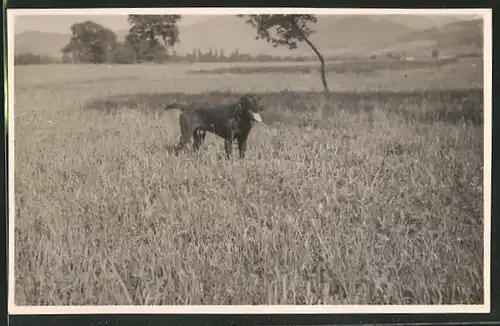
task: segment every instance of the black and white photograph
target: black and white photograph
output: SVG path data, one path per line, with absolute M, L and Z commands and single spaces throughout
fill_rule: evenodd
M 9 314 L 79 313 L 391 313 L 488 313 L 490 309 L 491 100 L 492 38 L 491 9 L 172 8 L 116 9 L 8 9 L 9 163 Z

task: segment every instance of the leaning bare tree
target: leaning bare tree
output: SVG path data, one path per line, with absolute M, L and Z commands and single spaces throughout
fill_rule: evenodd
M 257 29 L 257 34 L 256 39 L 263 39 L 270 43 L 275 47 L 280 46 L 286 46 L 291 50 L 296 49 L 299 42 L 304 42 L 308 44 L 317 56 L 321 64 L 321 76 L 323 85 L 325 92 L 329 92 L 326 76 L 325 60 L 319 51 L 309 39 L 309 38 L 315 31 L 310 28 L 309 24 L 318 22 L 316 16 L 312 15 L 303 14 L 301 15 L 237 15 L 240 17 L 247 18 L 246 22 Z M 274 35 L 270 34 L 275 31 Z

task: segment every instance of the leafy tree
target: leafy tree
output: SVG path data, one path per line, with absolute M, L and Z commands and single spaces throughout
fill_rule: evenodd
M 118 45 L 116 34 L 111 30 L 106 28 L 101 25 L 91 21 L 85 21 L 83 22 L 73 24 L 70 29 L 72 33 L 72 37 L 67 45 L 61 49 L 62 55 L 71 53 L 76 60 L 80 62 L 93 63 L 103 63 L 112 61 L 112 51 Z
M 62 56 L 61 62 L 65 64 L 72 63 L 72 59 L 70 55 L 68 54 L 70 53 L 64 53 Z
M 150 41 L 145 40 L 141 42 L 140 51 L 140 55 L 143 60 L 148 62 L 161 63 L 165 62 L 168 57 L 168 51 L 160 42 L 156 40 Z
M 58 59 L 51 57 L 47 55 L 38 55 L 31 53 L 22 53 L 20 54 L 16 54 L 14 60 L 14 64 L 17 65 L 24 65 L 43 64 L 47 64 L 58 63 Z
M 275 47 L 281 46 L 285 46 L 292 50 L 297 48 L 297 43 L 304 42 L 308 44 L 317 56 L 321 64 L 321 73 L 322 81 L 325 92 L 329 92 L 326 76 L 325 60 L 319 51 L 309 39 L 309 36 L 315 32 L 309 26 L 313 23 L 317 23 L 317 18 L 313 15 L 302 14 L 300 15 L 237 15 L 246 19 L 246 23 L 257 29 L 257 35 L 254 39 L 263 39 L 270 43 Z
M 113 54 L 113 61 L 114 63 L 123 64 L 131 64 L 136 62 L 137 60 L 137 56 L 134 48 L 131 44 L 126 41 L 122 43 L 121 43 L 114 49 Z
M 144 41 L 149 41 L 149 46 L 153 53 L 159 49 L 158 45 L 162 45 L 158 41 L 159 39 L 163 41 L 163 51 L 168 54 L 168 48 L 173 47 L 175 43 L 179 43 L 179 30 L 176 23 L 181 19 L 181 15 L 128 15 L 128 21 L 131 27 L 127 36 L 126 39 L 134 48 L 140 60 L 144 59 L 148 60 L 147 58 L 143 58 L 140 54 L 144 54 Z

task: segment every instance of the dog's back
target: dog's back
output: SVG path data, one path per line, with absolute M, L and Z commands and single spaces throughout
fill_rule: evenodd
M 178 109 L 182 111 L 184 111 L 186 107 L 186 105 L 182 104 L 173 103 L 168 105 L 163 109 L 167 110 Z
M 236 105 L 232 104 L 218 105 L 213 105 L 200 103 L 180 104 L 174 103 L 166 106 L 165 110 L 179 109 L 184 116 L 189 116 L 189 120 L 201 120 L 205 124 L 210 127 L 210 131 L 220 135 L 222 133 L 226 126 L 229 119 L 233 117 L 236 110 Z

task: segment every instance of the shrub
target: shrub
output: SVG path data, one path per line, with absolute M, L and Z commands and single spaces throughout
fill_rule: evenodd
M 60 62 L 57 59 L 47 55 L 38 55 L 31 53 L 22 53 L 17 55 L 16 55 L 14 59 L 14 64 L 17 65 L 22 65 L 43 64 L 50 64 Z

